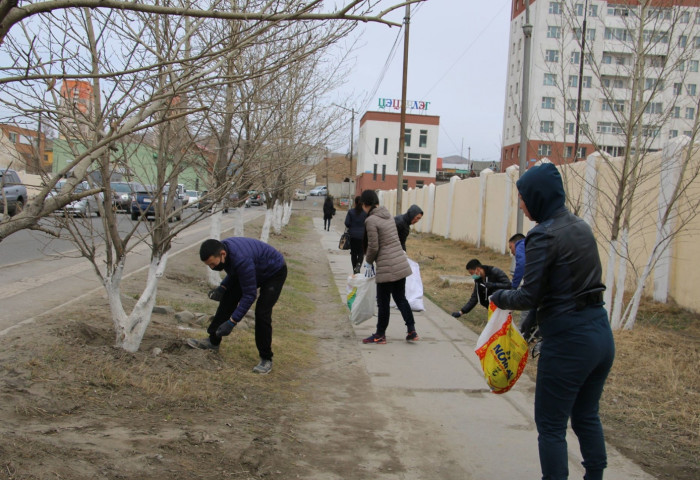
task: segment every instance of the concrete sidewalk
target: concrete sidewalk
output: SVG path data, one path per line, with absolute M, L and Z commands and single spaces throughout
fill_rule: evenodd
M 536 479 L 541 477 L 537 446 L 537 434 L 533 417 L 534 383 L 524 375 L 511 391 L 502 395 L 491 394 L 487 387 L 474 349 L 478 335 L 424 298 L 425 312 L 414 312 L 416 328 L 421 340 L 415 343 L 405 342 L 406 328 L 398 310 L 392 309 L 386 345 L 362 345 L 361 339 L 375 332 L 376 317 L 354 328 L 357 342 L 374 390 L 389 403 L 431 427 L 426 433 L 445 445 L 446 461 L 455 462 L 463 470 L 465 479 L 510 478 Z M 313 218 L 314 226 L 318 232 L 341 298 L 345 301 L 347 276 L 351 273 L 350 252 L 338 250 L 338 242 L 342 232 L 333 226 L 330 232 L 324 231 L 322 218 Z M 637 466 L 608 445 L 608 467 L 605 473 L 605 480 L 654 479 Z M 577 439 L 570 428 L 568 434 L 570 478 L 582 478 L 583 472 Z M 421 452 L 412 452 L 418 459 Z

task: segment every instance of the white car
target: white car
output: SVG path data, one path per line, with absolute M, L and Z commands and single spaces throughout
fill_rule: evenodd
M 293 197 L 294 200 L 306 200 L 307 196 L 307 193 L 303 190 L 298 189 L 296 190 L 295 191 Z
M 188 200 L 186 204 L 187 208 L 197 208 L 200 197 L 200 193 L 199 191 L 191 190 L 185 190 L 184 194 L 185 196 Z
M 318 186 L 310 190 L 309 195 L 314 196 L 324 196 L 328 194 L 328 190 L 326 186 Z

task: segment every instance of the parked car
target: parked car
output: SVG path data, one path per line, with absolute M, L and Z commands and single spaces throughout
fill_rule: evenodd
M 188 201 L 187 202 L 186 206 L 189 208 L 194 208 L 198 207 L 199 200 L 200 196 L 200 192 L 199 192 L 195 190 L 185 190 L 184 194 Z
M 306 191 L 298 189 L 296 190 L 295 191 L 293 197 L 294 200 L 306 200 L 307 196 L 307 195 Z
M 128 212 L 130 210 L 131 202 L 131 198 L 134 193 L 139 191 L 143 191 L 144 187 L 140 183 L 134 182 L 111 182 L 110 185 L 112 192 L 112 206 L 118 211 Z
M 27 192 L 26 187 L 22 184 L 17 172 L 9 169 L 0 169 L 0 184 L 2 187 L 2 196 L 0 196 L 0 213 L 4 213 L 5 205 L 5 200 L 7 203 L 8 216 L 13 216 L 22 211 L 24 205 L 27 199 Z
M 319 187 L 315 187 L 309 191 L 309 195 L 314 196 L 325 196 L 329 193 L 328 192 L 327 186 L 317 186 Z
M 239 194 L 236 192 L 231 192 L 224 202 L 223 213 L 228 213 L 230 208 L 235 208 L 238 206 Z M 213 205 L 214 201 L 212 198 L 206 198 L 208 191 L 203 191 L 201 194 L 200 199 L 198 204 L 198 208 L 203 211 L 208 211 L 212 210 Z
M 255 191 L 256 190 L 248 191 L 248 197 L 245 203 L 245 207 L 248 208 L 252 206 L 260 206 L 265 204 L 266 198 L 264 193 Z
M 144 213 L 146 217 L 155 216 L 154 197 L 155 197 L 154 188 L 146 186 L 142 191 L 137 192 L 132 196 L 131 209 L 131 220 L 138 220 Z M 181 220 L 181 210 L 184 204 L 183 200 L 184 194 L 176 193 L 173 199 L 173 204 L 168 215 L 168 221 Z M 162 193 L 162 201 L 166 202 L 168 194 L 168 188 L 167 184 Z
M 62 208 L 58 209 L 55 213 L 86 217 L 90 217 L 94 213 L 100 217 L 99 204 L 103 201 L 104 195 L 101 191 L 96 194 L 87 196 L 69 203 Z M 79 194 L 92 188 L 87 181 L 81 181 L 72 193 Z M 59 180 L 48 195 L 54 195 L 58 194 L 65 184 L 67 180 Z

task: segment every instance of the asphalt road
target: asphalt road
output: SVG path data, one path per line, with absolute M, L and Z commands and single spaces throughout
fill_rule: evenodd
M 53 239 L 46 234 L 34 231 L 23 231 L 12 235 L 0 243 L 0 335 L 19 326 L 32 322 L 35 316 L 90 295 L 102 295 L 103 288 L 90 262 L 78 256 L 75 246 L 70 241 Z M 180 233 L 173 242 L 171 256 L 199 242 L 208 236 L 210 225 L 209 220 L 204 220 Z M 149 265 L 150 251 L 146 243 L 138 245 L 128 256 L 125 271 L 125 277 Z M 265 207 L 241 209 L 244 222 L 265 214 Z M 234 216 L 230 213 L 222 215 L 222 232 L 232 227 Z M 120 231 L 129 228 L 134 224 L 127 215 L 119 215 Z M 100 219 L 95 217 L 90 222 L 95 229 L 101 228 Z

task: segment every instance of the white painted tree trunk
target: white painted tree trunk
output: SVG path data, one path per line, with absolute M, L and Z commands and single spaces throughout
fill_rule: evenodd
M 268 243 L 270 233 L 270 229 L 272 222 L 273 213 L 273 209 L 267 208 L 265 215 L 265 219 L 262 227 L 260 239 L 263 242 Z
M 123 307 L 121 299 L 120 285 L 123 274 L 124 264 L 125 259 L 121 257 L 118 261 L 112 273 L 107 272 L 104 279 L 104 284 L 106 291 L 112 317 L 114 323 L 115 339 L 115 345 L 119 346 L 120 340 L 120 325 L 127 325 L 128 317 Z
M 238 237 L 244 237 L 244 224 L 242 210 L 241 208 L 237 208 L 232 210 L 233 220 L 233 236 Z
M 214 239 L 221 240 L 222 212 L 220 208 L 215 208 L 215 213 L 212 214 L 210 222 L 210 226 L 209 239 Z M 215 287 L 219 285 L 221 281 L 221 278 L 219 272 L 214 271 L 205 265 L 204 267 L 207 273 L 207 282 L 210 287 Z M 218 206 L 222 207 L 223 205 Z
M 154 257 L 149 268 L 146 286 L 130 315 L 125 318 L 125 315 L 120 318 L 115 317 L 116 337 L 116 346 L 130 352 L 137 352 L 146 329 L 150 322 L 153 308 L 155 304 L 157 292 L 157 285 L 164 272 L 167 262 L 169 252 L 165 252 L 160 258 Z M 118 282 L 112 282 L 111 286 L 112 296 L 119 298 L 118 287 Z M 117 304 L 122 305 L 119 299 Z M 114 289 L 115 285 L 117 288 L 116 292 Z
M 614 289 L 615 274 L 614 274 L 617 256 L 616 257 L 617 241 L 611 240 L 608 246 L 608 257 L 605 280 L 606 289 L 604 293 L 604 302 L 609 312 L 611 311 L 613 306 L 612 301 Z
M 619 243 L 618 264 L 618 273 L 615 282 L 615 295 L 611 317 L 611 329 L 619 329 L 622 325 L 622 315 L 623 299 L 625 288 L 627 270 L 628 236 L 629 232 L 628 229 L 623 229 Z
M 283 211 L 279 200 L 276 200 L 272 210 L 273 210 L 272 221 L 272 228 L 275 234 L 281 234 L 282 222 L 282 217 Z
M 585 174 L 585 182 L 583 186 L 583 198 L 582 213 L 581 217 L 587 224 L 593 228 L 595 220 L 597 195 L 598 191 L 597 184 L 597 162 L 601 155 L 597 153 L 587 156 Z
M 284 204 L 283 216 L 282 221 L 282 225 L 283 227 L 288 225 L 291 218 L 292 210 L 292 203 L 291 201 Z

